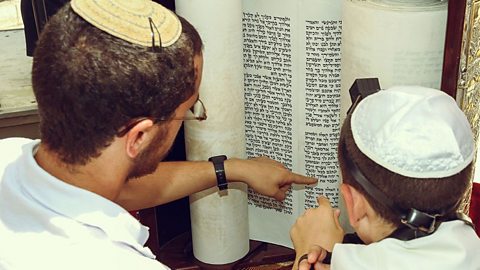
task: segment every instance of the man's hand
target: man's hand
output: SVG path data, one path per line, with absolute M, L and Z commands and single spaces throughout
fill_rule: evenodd
M 182 162 L 160 162 L 155 172 L 151 174 L 126 182 L 123 188 L 115 201 L 128 210 L 134 210 L 147 208 L 166 203 L 212 187 L 216 186 L 217 182 L 214 168 L 212 163 L 207 161 L 184 161 Z M 224 161 L 225 171 L 228 182 L 234 182 L 239 181 L 245 183 L 259 193 L 280 200 L 285 199 L 286 194 L 292 183 L 309 185 L 316 183 L 317 179 L 303 176 L 291 172 L 280 163 L 264 156 L 246 160 L 233 158 Z
M 306 210 L 304 214 L 298 218 L 296 222 L 292 227 L 290 231 L 290 235 L 296 252 L 296 258 L 295 267 L 297 267 L 299 262 L 300 257 L 304 254 L 309 254 L 309 258 L 308 262 L 310 262 L 310 256 L 312 256 L 312 260 L 321 258 L 322 261 L 324 257 L 320 249 L 319 254 L 315 253 L 311 254 L 310 253 L 315 245 L 330 252 L 333 250 L 333 246 L 343 240 L 344 232 L 343 228 L 340 226 L 338 218 L 340 213 L 338 209 L 333 210 L 327 198 L 323 197 L 319 197 L 317 200 L 320 207 Z M 305 262 L 300 263 L 305 264 Z
M 288 191 L 292 184 L 301 184 L 308 185 L 317 183 L 317 179 L 300 175 L 290 171 L 281 163 L 266 157 L 258 157 L 247 160 L 233 159 L 225 160 L 225 169 L 227 177 L 230 181 L 240 181 L 244 182 L 256 192 L 276 199 L 280 201 L 285 199 L 287 190 Z

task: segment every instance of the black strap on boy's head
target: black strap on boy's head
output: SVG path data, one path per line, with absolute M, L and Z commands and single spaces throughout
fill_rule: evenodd
M 420 230 L 415 230 L 408 226 L 400 226 L 388 236 L 385 238 L 394 238 L 399 240 L 406 241 L 419 238 L 430 235 L 435 232 L 436 228 L 438 228 L 442 222 L 457 220 L 461 220 L 467 225 L 471 227 L 475 230 L 475 227 L 472 221 L 468 216 L 461 212 L 455 211 L 453 215 L 445 215 L 440 217 L 435 220 L 435 229 L 430 233 Z

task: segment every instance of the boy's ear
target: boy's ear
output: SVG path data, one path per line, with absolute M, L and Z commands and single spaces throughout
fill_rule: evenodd
M 366 200 L 364 196 L 360 193 L 353 187 L 347 184 L 341 184 L 340 189 L 344 198 L 346 208 L 351 226 L 355 229 L 359 222 L 367 213 Z
M 137 123 L 134 127 L 130 129 L 126 135 L 126 145 L 125 143 L 127 157 L 134 158 L 141 152 L 141 150 L 146 144 L 147 138 L 150 131 L 151 133 L 151 128 L 153 125 L 153 121 L 149 119 L 145 119 Z

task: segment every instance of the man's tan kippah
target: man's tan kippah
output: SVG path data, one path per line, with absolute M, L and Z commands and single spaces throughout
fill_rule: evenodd
M 75 13 L 96 27 L 114 36 L 133 43 L 149 47 L 152 47 L 152 31 L 150 25 L 149 18 L 151 18 L 161 36 L 162 47 L 170 46 L 178 40 L 181 34 L 182 30 L 181 22 L 175 14 L 161 5 L 149 0 L 71 0 L 71 6 Z M 154 26 L 153 31 L 155 39 L 155 46 L 160 46 L 159 41 L 158 34 Z

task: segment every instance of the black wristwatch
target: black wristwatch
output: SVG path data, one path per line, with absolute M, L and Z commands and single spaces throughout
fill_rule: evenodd
M 224 161 L 228 158 L 224 155 L 220 155 L 218 156 L 214 156 L 209 158 L 208 161 L 212 162 L 214 166 L 216 176 L 217 180 L 217 185 L 220 191 L 228 188 L 228 184 L 227 181 L 224 166 Z

